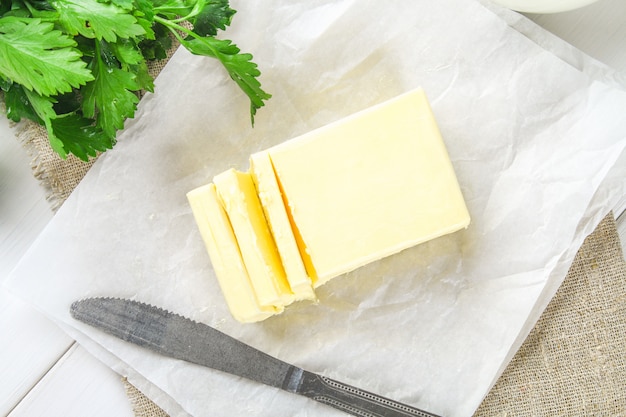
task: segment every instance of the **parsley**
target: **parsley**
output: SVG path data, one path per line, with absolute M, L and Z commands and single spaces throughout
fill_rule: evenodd
M 141 91 L 153 91 L 154 85 L 147 66 L 149 60 L 164 59 L 174 37 L 191 53 L 217 59 L 250 101 L 250 117 L 253 125 L 256 112 L 272 96 L 263 90 L 258 79 L 260 72 L 251 55 L 243 52 L 230 41 L 216 38 L 218 32 L 226 30 L 235 12 L 225 0 L 0 0 L 0 84 L 9 119 L 16 121 L 26 118 L 45 125 L 52 149 L 64 158 L 70 153 L 85 161 L 112 148 L 116 141 L 116 132 L 123 128 L 125 120 L 134 117 Z

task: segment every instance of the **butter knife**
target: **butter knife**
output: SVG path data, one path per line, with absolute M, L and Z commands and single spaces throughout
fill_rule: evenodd
M 201 365 L 242 377 L 304 396 L 356 416 L 369 417 L 437 417 L 436 415 L 416 408 L 305 370 L 268 355 L 209 326 L 191 320 L 157 307 L 135 301 L 115 298 L 89 298 L 72 303 L 70 313 L 75 319 L 100 329 L 121 339 L 170 357 Z

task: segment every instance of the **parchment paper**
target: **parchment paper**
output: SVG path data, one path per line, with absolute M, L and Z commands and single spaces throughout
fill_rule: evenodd
M 446 416 L 467 416 L 473 413 L 565 275 L 579 245 L 625 191 L 626 168 L 622 157 L 626 143 L 626 94 L 622 89 L 602 83 L 537 45 L 480 4 L 471 0 L 416 1 L 408 2 L 313 1 L 232 2 L 239 12 L 228 34 L 243 50 L 252 51 L 262 72 L 263 86 L 275 96 L 257 115 L 254 129 L 247 118 L 247 101 L 216 62 L 179 50 L 158 77 L 155 94 L 146 96 L 135 119 L 129 123 L 116 148 L 100 158 L 7 280 L 8 287 L 51 317 L 100 358 L 141 388 L 172 415 L 217 416 L 305 416 L 342 414 L 312 401 L 244 380 L 152 354 L 72 321 L 67 310 L 73 300 L 93 296 L 118 296 L 149 302 L 214 326 L 270 354 L 304 368 Z M 333 280 L 318 291 L 319 303 L 298 302 L 279 315 L 257 324 L 240 325 L 229 316 L 184 194 L 230 166 L 246 170 L 248 155 L 402 93 L 420 85 L 427 91 L 473 219 L 469 229 L 415 247 Z

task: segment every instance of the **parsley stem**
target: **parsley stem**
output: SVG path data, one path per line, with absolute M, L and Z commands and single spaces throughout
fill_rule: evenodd
M 24 4 L 30 13 L 32 17 L 33 16 L 36 14 L 36 9 L 33 8 L 29 1 L 24 1 Z
M 172 20 L 169 20 L 157 15 L 154 16 L 154 21 L 159 23 L 167 27 L 171 31 L 178 41 L 184 44 L 184 38 L 179 34 L 182 32 L 196 39 L 202 39 L 203 37 L 195 33 L 191 30 L 179 24 Z M 211 50 L 211 57 L 218 59 L 224 65 L 224 61 L 216 49 L 209 46 Z
M 199 2 L 196 2 L 193 9 L 186 15 L 175 19 L 164 19 L 171 22 L 178 24 L 180 22 L 190 21 L 192 18 L 197 16 L 201 11 Z M 163 19 L 157 13 L 163 13 L 172 12 L 172 8 L 165 6 L 160 6 L 158 7 L 154 7 L 154 13 L 155 11 L 154 20 L 159 22 L 159 19 Z
M 198 36 L 188 29 L 183 26 L 178 24 L 179 21 L 184 21 L 179 19 L 173 20 L 166 19 L 160 16 L 156 15 L 153 18 L 155 22 L 157 22 L 167 27 L 176 37 L 181 42 L 182 38 L 178 32 L 183 32 L 189 35 L 193 36 L 195 35 L 196 39 Z
M 28 10 L 30 17 L 40 19 L 41 21 L 54 22 L 58 21 L 58 16 L 54 15 L 50 15 L 50 12 L 42 11 L 32 6 L 32 4 L 28 1 L 24 1 L 23 5 L 24 4 Z

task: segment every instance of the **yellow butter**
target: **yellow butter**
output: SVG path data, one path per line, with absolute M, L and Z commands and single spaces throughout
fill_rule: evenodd
M 259 321 L 279 312 L 294 300 L 316 298 L 313 289 L 342 274 L 420 243 L 468 227 L 470 217 L 444 143 L 424 91 L 418 89 L 251 156 L 249 173 L 230 169 L 214 177 L 215 186 L 202 187 L 187 194 L 233 316 L 240 321 Z
M 412 246 L 468 226 L 470 218 L 449 157 L 425 94 L 418 89 L 269 149 L 268 152 L 284 197 L 308 274 L 318 286 L 339 275 Z
M 250 159 L 250 171 L 268 224 L 275 243 L 291 289 L 297 300 L 315 299 L 315 295 L 310 277 L 307 275 L 292 229 L 271 161 L 267 152 L 260 152 L 252 155 Z
M 188 192 L 187 197 L 200 233 L 204 242 L 223 294 L 231 313 L 240 322 L 254 322 L 263 320 L 277 312 L 274 307 L 261 307 L 257 300 L 241 256 L 235 236 L 226 214 L 218 200 L 214 184 L 209 184 Z
M 295 297 L 289 286 L 282 263 L 265 217 L 250 173 L 230 169 L 214 177 L 213 181 L 216 187 L 218 196 L 227 214 L 233 229 L 246 269 L 260 305 L 265 307 L 272 306 L 280 308 L 294 301 Z

